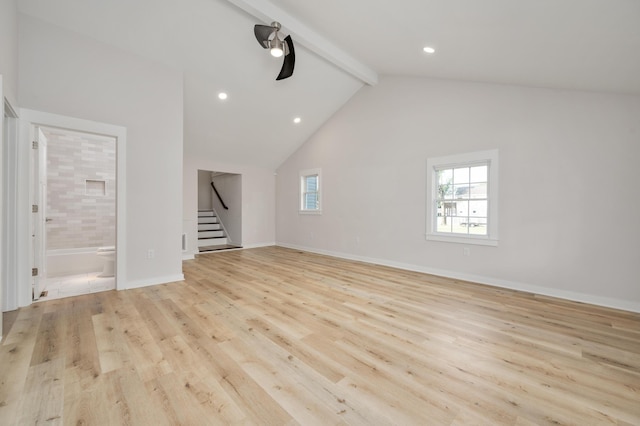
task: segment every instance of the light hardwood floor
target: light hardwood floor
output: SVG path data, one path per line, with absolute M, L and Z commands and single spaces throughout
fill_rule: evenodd
M 113 291 L 39 303 L 5 315 L 6 336 L 0 347 L 0 425 L 58 424 L 91 425 L 206 425 L 210 424 L 303 425 L 351 424 L 356 425 L 453 425 L 640 424 L 640 314 L 619 311 L 280 248 L 273 247 L 204 255 L 183 264 L 187 281 L 120 292 Z

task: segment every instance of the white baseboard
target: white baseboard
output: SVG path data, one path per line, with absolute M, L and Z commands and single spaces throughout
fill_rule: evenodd
M 640 303 L 637 302 L 605 297 L 582 293 L 566 291 L 496 278 L 439 269 L 381 259 L 355 255 L 351 254 L 277 242 L 277 246 L 310 252 L 346 259 L 387 266 L 410 271 L 418 272 L 477 283 L 547 296 L 606 307 L 640 313 Z
M 182 281 L 184 280 L 184 275 L 182 274 L 160 277 L 135 281 L 131 281 L 126 283 L 126 287 L 119 287 L 118 290 L 125 290 L 139 288 L 156 285 Z
M 182 260 L 191 260 L 195 259 L 195 255 L 192 253 L 184 253 L 182 256 Z

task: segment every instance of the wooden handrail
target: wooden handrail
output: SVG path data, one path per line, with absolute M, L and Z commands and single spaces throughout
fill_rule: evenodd
M 222 205 L 225 210 L 228 210 L 228 208 L 222 199 L 215 186 L 213 181 L 212 180 L 211 185 L 214 191 Z

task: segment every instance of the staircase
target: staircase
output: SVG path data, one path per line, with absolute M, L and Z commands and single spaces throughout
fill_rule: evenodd
M 214 211 L 210 210 L 198 210 L 198 246 L 199 252 L 213 251 L 228 247 L 228 239 L 222 226 Z

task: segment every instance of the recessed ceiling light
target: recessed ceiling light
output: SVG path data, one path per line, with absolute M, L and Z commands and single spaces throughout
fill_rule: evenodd
M 435 53 L 435 49 L 433 47 L 427 46 L 423 48 L 423 51 L 428 54 L 432 54 Z
M 299 124 L 301 122 L 301 118 L 299 117 L 295 117 L 297 118 L 294 118 L 293 122 L 296 124 Z
M 228 94 L 224 92 L 220 92 L 219 94 L 218 92 L 218 98 L 221 100 L 226 100 L 228 98 Z

